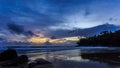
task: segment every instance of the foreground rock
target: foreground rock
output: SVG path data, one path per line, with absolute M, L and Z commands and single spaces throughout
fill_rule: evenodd
M 18 58 L 17 53 L 15 50 L 7 50 L 1 53 L 0 54 L 0 62 L 3 61 L 10 60 L 14 60 L 12 59 Z
M 28 64 L 28 57 L 25 55 L 18 56 L 16 51 L 14 50 L 8 49 L 10 50 L 3 51 L 5 52 L 0 53 L 0 68 L 53 68 L 53 67 L 52 63 L 43 59 L 37 59 L 33 62 Z
M 43 59 L 36 59 L 35 62 L 33 62 L 29 64 L 29 68 L 53 68 L 53 67 L 52 63 L 47 61 Z
M 20 67 L 21 68 L 22 65 L 22 68 L 26 68 L 27 66 L 28 61 L 28 57 L 25 55 L 18 56 L 16 51 L 14 50 L 8 49 L 10 50 L 3 51 L 5 52 L 0 53 L 0 65 L 1 67 L 0 68 L 4 67 L 5 68 L 11 68 L 9 67 L 14 68 L 19 68 Z

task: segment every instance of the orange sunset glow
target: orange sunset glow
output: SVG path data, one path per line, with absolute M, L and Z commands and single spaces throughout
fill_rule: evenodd
M 46 42 L 49 38 L 43 38 L 33 37 L 29 39 L 28 38 L 28 42 L 30 42 L 38 44 L 42 44 Z
M 67 43 L 69 41 L 78 41 L 79 40 L 78 37 L 69 37 L 65 38 L 53 39 L 46 37 L 41 38 L 39 37 L 33 37 L 29 39 L 28 38 L 28 42 L 29 42 L 37 44 L 43 44 L 47 42 L 47 41 L 53 44 L 60 44 Z
M 28 38 L 28 42 L 31 42 L 37 44 L 43 44 L 47 42 L 48 41 L 53 44 L 62 43 L 66 43 L 68 41 L 61 39 L 56 39 L 44 38 L 33 37 L 29 39 Z

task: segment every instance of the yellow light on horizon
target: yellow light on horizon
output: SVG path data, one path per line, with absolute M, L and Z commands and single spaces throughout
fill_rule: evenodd
M 39 38 L 41 37 L 33 37 L 29 39 L 28 38 L 28 42 L 31 42 L 37 44 L 43 44 L 47 42 L 47 41 L 53 44 L 63 44 L 68 42 L 69 41 L 73 41 L 75 42 L 81 39 L 78 37 L 69 37 L 56 39 L 51 39 L 47 37 Z M 81 38 L 82 38 L 82 37 L 81 36 Z
M 47 42 L 48 41 L 53 44 L 64 43 L 68 42 L 67 41 L 62 39 L 56 39 L 44 38 L 33 37 L 29 39 L 28 38 L 28 42 L 31 42 L 37 44 L 43 44 Z
M 66 43 L 68 41 L 61 39 L 50 39 L 49 42 L 52 43 L 56 44 L 60 43 L 63 44 L 61 43 Z
M 69 41 L 77 41 L 81 39 L 77 37 L 65 37 L 67 38 L 62 38 Z
M 41 38 L 33 37 L 29 39 L 28 38 L 28 42 L 36 43 L 37 44 L 41 44 L 45 43 L 48 39 L 49 38 Z

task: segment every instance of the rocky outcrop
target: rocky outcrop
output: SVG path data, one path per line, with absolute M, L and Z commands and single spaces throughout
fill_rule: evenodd
M 52 63 L 43 59 L 36 59 L 35 61 L 29 64 L 29 68 L 53 68 L 53 67 Z
M 0 62 L 3 61 L 10 60 L 14 60 L 12 59 L 18 58 L 17 53 L 15 50 L 10 50 L 12 49 L 8 50 L 7 50 L 1 53 L 0 54 Z
M 3 67 L 11 67 L 22 66 L 20 65 L 24 64 L 28 63 L 28 57 L 25 55 L 18 56 L 16 51 L 14 50 L 9 49 L 1 53 L 0 54 L 0 65 Z
M 52 63 L 46 60 L 42 59 L 36 59 L 35 61 L 28 64 L 28 57 L 25 55 L 18 56 L 16 51 L 14 50 L 9 49 L 1 53 L 0 54 L 0 68 L 53 68 L 53 67 Z

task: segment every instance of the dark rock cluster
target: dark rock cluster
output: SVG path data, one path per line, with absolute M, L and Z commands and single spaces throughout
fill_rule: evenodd
M 17 66 L 23 64 L 28 63 L 28 57 L 25 55 L 18 56 L 16 51 L 11 49 L 9 49 L 1 53 L 0 54 L 0 65 L 4 67 L 11 66 Z
M 43 59 L 36 59 L 35 61 L 28 64 L 28 57 L 25 55 L 18 56 L 16 51 L 11 49 L 9 49 L 1 53 L 0 54 L 0 68 L 7 68 L 5 67 L 10 68 L 53 68 L 53 67 L 52 63 Z

